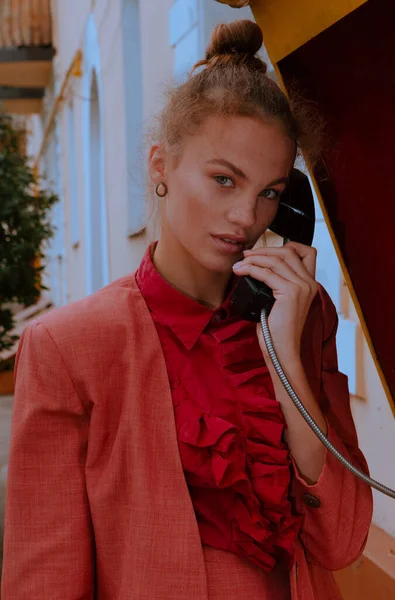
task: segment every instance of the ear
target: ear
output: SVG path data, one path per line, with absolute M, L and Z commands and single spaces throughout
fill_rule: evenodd
M 166 184 L 166 164 L 164 150 L 162 146 L 158 145 L 153 145 L 149 153 L 148 162 L 148 171 L 150 178 L 152 182 L 155 186 L 162 182 Z

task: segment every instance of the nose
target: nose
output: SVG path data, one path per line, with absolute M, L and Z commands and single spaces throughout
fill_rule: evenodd
M 234 202 L 229 210 L 228 214 L 228 218 L 229 222 L 243 229 L 247 229 L 252 227 L 255 223 L 256 219 L 256 197 L 252 198 L 248 198 L 244 196 L 239 198 L 238 200 Z

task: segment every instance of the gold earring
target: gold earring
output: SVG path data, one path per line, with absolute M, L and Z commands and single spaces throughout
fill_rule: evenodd
M 165 183 L 163 182 L 161 182 L 156 186 L 155 191 L 157 196 L 161 198 L 165 197 L 167 195 L 168 191 L 168 189 Z

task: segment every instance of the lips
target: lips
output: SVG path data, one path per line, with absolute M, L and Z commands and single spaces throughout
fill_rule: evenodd
M 247 242 L 247 238 L 244 236 L 240 236 L 232 234 L 228 234 L 224 233 L 225 234 L 218 234 L 213 236 L 229 243 L 239 244 L 237 245 L 245 246 Z
M 239 246 L 243 245 L 243 244 L 237 241 L 233 240 L 229 238 L 226 238 L 220 237 L 218 238 L 225 242 L 235 244 L 233 245 Z
M 240 254 L 245 246 L 245 238 L 240 238 L 238 239 L 233 236 L 225 236 L 227 235 L 215 236 L 213 234 L 212 238 L 217 248 L 221 253 L 229 254 Z

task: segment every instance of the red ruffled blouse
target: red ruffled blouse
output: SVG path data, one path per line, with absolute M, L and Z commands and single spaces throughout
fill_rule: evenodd
M 218 310 L 212 311 L 176 290 L 159 275 L 151 259 L 152 246 L 147 251 L 137 272 L 137 282 L 155 323 L 163 350 L 171 388 L 180 455 L 203 544 L 242 555 L 266 571 L 271 571 L 278 561 L 290 568 L 294 558 L 294 543 L 301 525 L 301 517 L 293 513 L 289 495 L 291 471 L 288 446 L 283 442 L 285 422 L 279 403 L 275 399 L 271 378 L 262 356 L 256 334 L 255 324 L 230 315 L 230 293 Z

